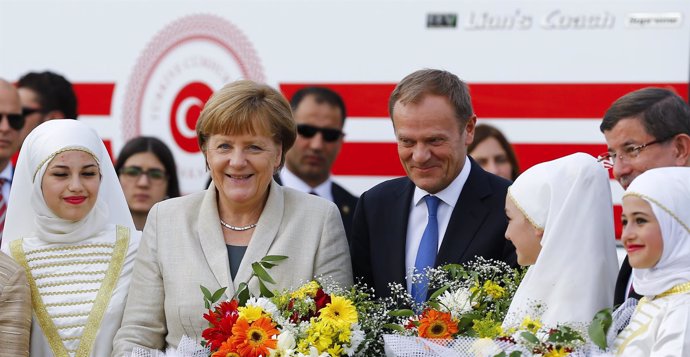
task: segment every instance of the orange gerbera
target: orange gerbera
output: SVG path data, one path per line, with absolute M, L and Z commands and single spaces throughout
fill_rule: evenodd
M 232 329 L 233 336 L 231 338 L 232 344 L 235 350 L 243 357 L 256 357 L 269 355 L 269 349 L 276 349 L 277 345 L 277 339 L 275 338 L 279 333 L 271 319 L 264 316 L 256 320 L 250 325 L 245 318 L 241 318 L 236 322 Z
M 222 343 L 220 347 L 217 351 L 213 353 L 211 357 L 241 357 L 234 349 L 232 345 L 231 340 L 229 337 L 228 340 Z
M 453 321 L 450 313 L 437 311 L 438 310 L 428 309 L 423 314 L 419 321 L 418 333 L 420 337 L 429 338 L 435 338 L 446 339 L 451 337 L 458 332 L 458 325 Z

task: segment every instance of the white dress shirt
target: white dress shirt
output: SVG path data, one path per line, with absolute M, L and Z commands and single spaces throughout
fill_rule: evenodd
M 313 188 L 306 183 L 285 167 L 280 171 L 280 176 L 283 186 L 292 188 L 301 192 L 308 193 L 315 192 L 318 196 L 328 200 L 332 202 L 334 201 L 331 188 L 332 188 L 332 181 L 329 176 L 329 178 L 318 186 Z
M 1 188 L 3 197 L 4 197 L 7 202 L 9 199 L 10 190 L 13 174 L 13 169 L 14 169 L 11 163 L 12 162 L 8 163 L 4 170 L 3 169 L 0 173 L 0 178 L 5 180 L 5 181 Z
M 406 239 L 405 258 L 407 276 L 414 272 L 417 253 L 422 237 L 428 221 L 428 210 L 424 199 L 429 193 L 417 187 L 415 187 L 409 215 L 408 225 Z M 471 164 L 466 155 L 464 164 L 462 169 L 456 178 L 451 182 L 449 186 L 434 195 L 440 199 L 437 213 L 438 229 L 439 235 L 437 250 L 441 245 L 453 211 L 457 203 L 460 194 L 467 180 L 470 173 Z M 407 290 L 411 291 L 411 282 L 407 278 Z

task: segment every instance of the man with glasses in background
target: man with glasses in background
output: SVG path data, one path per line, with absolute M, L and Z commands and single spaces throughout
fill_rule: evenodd
M 17 89 L 10 83 L 0 78 L 0 242 L 4 228 L 5 216 L 14 169 L 11 160 L 13 156 L 19 149 L 21 145 L 20 136 L 20 130 L 24 127 L 25 121 Z
M 64 77 L 60 75 L 49 71 L 43 72 L 31 72 L 22 76 L 17 83 L 19 94 L 24 115 L 26 119 L 26 124 L 21 133 L 21 143 L 25 139 L 28 134 L 37 126 L 45 121 L 52 119 L 77 119 L 77 99 L 71 83 Z
M 325 87 L 306 87 L 296 92 L 291 99 L 291 105 L 297 126 L 298 135 L 292 148 L 286 153 L 285 166 L 275 180 L 281 184 L 303 192 L 314 194 L 322 197 L 335 203 L 339 208 L 348 239 L 349 239 L 352 217 L 358 198 L 331 180 L 331 169 L 342 146 L 344 134 L 343 130 L 346 113 L 345 106 L 342 98 L 335 92 Z
M 599 160 L 612 169 L 615 178 L 625 190 L 636 177 L 649 169 L 660 167 L 679 166 L 690 166 L 690 106 L 680 96 L 666 89 L 650 87 L 631 92 L 616 100 L 607 111 L 600 126 L 608 147 L 608 152 L 599 156 Z M 631 278 L 632 269 L 626 256 L 620 269 L 615 290 L 614 305 L 621 304 L 628 297 L 640 298 L 634 291 L 634 285 Z

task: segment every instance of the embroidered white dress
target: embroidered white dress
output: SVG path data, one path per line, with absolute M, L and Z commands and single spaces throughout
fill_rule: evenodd
M 32 304 L 34 308 L 34 316 L 32 324 L 30 355 L 34 357 L 52 356 L 61 357 L 110 357 L 112 350 L 112 341 L 121 324 L 136 251 L 140 240 L 140 233 L 121 226 L 108 225 L 106 230 L 97 236 L 76 243 L 64 244 L 46 242 L 38 238 L 26 238 L 12 242 L 11 248 L 13 257 L 25 267 L 32 292 Z
M 690 289 L 686 286 L 685 291 L 650 299 L 646 297 L 640 300 L 628 326 L 619 334 L 614 343 L 614 350 L 617 356 L 633 357 L 642 356 L 648 357 L 677 356 L 690 356 Z

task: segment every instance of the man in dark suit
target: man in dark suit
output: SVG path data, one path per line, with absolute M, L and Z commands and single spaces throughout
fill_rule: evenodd
M 357 203 L 358 198 L 331 180 L 331 168 L 342 146 L 344 134 L 343 130 L 346 113 L 345 106 L 342 98 L 335 92 L 325 87 L 307 87 L 299 90 L 291 97 L 291 105 L 297 126 L 298 135 L 292 148 L 287 152 L 284 169 L 276 176 L 276 180 L 279 184 L 308 193 L 315 194 L 333 202 L 338 206 L 348 239 L 351 233 L 352 216 Z
M 410 281 L 409 273 L 448 263 L 463 263 L 473 260 L 477 256 L 505 261 L 512 265 L 516 264 L 515 247 L 504 237 L 507 221 L 504 211 L 506 194 L 510 181 L 486 172 L 467 155 L 467 146 L 472 142 L 476 122 L 467 85 L 455 75 L 445 71 L 426 69 L 409 74 L 397 86 L 389 99 L 389 108 L 398 145 L 399 158 L 408 176 L 380 183 L 360 197 L 353 221 L 351 247 L 354 276 L 373 286 L 378 296 L 390 296 L 389 282 L 405 284 L 414 297 L 423 300 L 427 293 L 425 286 L 418 286 Z
M 12 162 L 12 158 L 19 149 L 21 145 L 20 132 L 25 124 L 25 118 L 17 89 L 12 84 L 5 80 L 0 78 L 0 240 L 1 242 L 4 226 L 5 216 L 14 170 Z
M 600 155 L 599 159 L 611 165 L 615 178 L 625 190 L 636 177 L 651 168 L 675 166 L 690 166 L 690 106 L 678 95 L 666 89 L 650 87 L 631 92 L 616 100 L 607 111 L 600 126 L 608 147 L 608 152 Z M 634 261 L 636 255 L 645 253 L 638 250 L 625 258 L 620 269 L 614 293 L 614 305 L 620 305 L 627 297 L 640 298 L 634 291 L 634 283 L 631 278 L 632 272 L 630 261 Z

